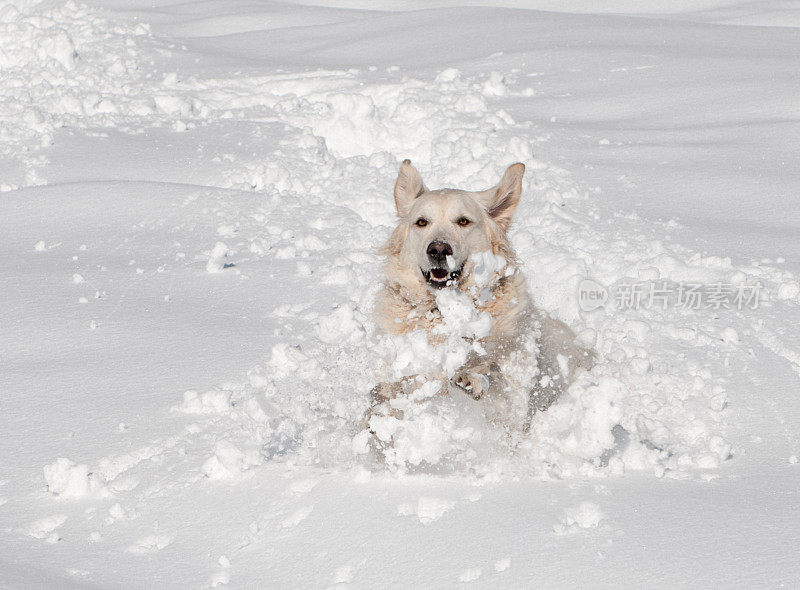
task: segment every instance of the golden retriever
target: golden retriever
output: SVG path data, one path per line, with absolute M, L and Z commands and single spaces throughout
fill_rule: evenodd
M 419 330 L 426 332 L 432 344 L 441 340 L 442 313 L 437 308 L 437 293 L 444 289 L 456 289 L 470 297 L 477 311 L 491 315 L 491 329 L 473 348 L 464 364 L 452 375 L 425 375 L 423 379 L 440 378 L 447 390 L 464 392 L 475 398 L 493 401 L 515 398 L 517 407 L 516 426 L 528 431 L 534 412 L 547 409 L 567 386 L 578 368 L 590 366 L 592 354 L 577 343 L 570 328 L 536 309 L 527 292 L 525 278 L 519 269 L 507 233 L 521 196 L 525 167 L 521 162 L 510 165 L 496 187 L 477 192 L 450 189 L 428 190 L 411 160 L 405 160 L 400 167 L 394 190 L 398 223 L 386 246 L 386 280 L 377 300 L 378 325 L 386 333 L 400 335 Z M 384 382 L 373 389 L 373 412 L 391 412 L 390 401 L 420 382 L 416 377 L 395 382 Z M 487 252 L 502 262 L 494 267 L 476 269 Z

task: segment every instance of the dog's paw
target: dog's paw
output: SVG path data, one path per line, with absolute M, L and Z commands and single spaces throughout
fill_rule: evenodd
M 485 375 L 481 373 L 467 370 L 462 370 L 457 372 L 452 381 L 455 385 L 477 400 L 478 400 L 489 390 L 490 382 L 489 378 Z

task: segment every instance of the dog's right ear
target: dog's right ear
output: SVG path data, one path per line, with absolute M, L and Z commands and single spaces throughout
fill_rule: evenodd
M 409 159 L 405 159 L 401 165 L 395 185 L 394 190 L 394 197 L 398 216 L 403 217 L 407 214 L 411 207 L 414 200 L 427 190 L 424 185 L 420 175 Z
M 522 180 L 525 170 L 524 163 L 515 163 L 507 168 L 499 184 L 495 187 L 475 194 L 486 209 L 488 214 L 504 232 L 508 229 L 511 219 L 520 199 L 522 191 Z

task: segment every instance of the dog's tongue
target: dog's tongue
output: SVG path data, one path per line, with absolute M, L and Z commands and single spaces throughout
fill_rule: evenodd
M 442 268 L 435 268 L 431 270 L 431 274 L 435 279 L 440 280 L 445 279 L 448 275 L 449 274 L 447 270 Z

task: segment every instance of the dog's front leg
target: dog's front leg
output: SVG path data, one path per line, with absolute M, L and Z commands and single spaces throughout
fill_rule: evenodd
M 451 381 L 456 386 L 477 400 L 490 393 L 501 389 L 504 381 L 499 365 L 492 359 L 484 356 L 471 359 L 460 369 L 456 372 Z

